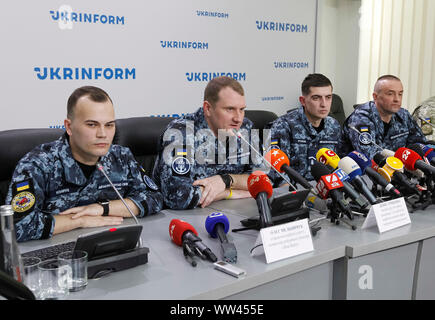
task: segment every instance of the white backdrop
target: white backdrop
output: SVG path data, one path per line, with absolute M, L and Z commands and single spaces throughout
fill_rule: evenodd
M 96 85 L 107 91 L 115 103 L 116 118 L 139 116 L 173 116 L 195 111 L 202 104 L 203 92 L 208 80 L 220 74 L 232 75 L 244 86 L 248 109 L 261 109 L 270 110 L 280 115 L 290 108 L 297 106 L 301 80 L 314 69 L 316 14 L 316 0 L 303 1 L 293 0 L 205 0 L 115 1 L 53 0 L 29 1 L 3 1 L 0 5 L 0 27 L 1 36 L 0 65 L 1 105 L 0 130 L 19 128 L 62 127 L 66 112 L 66 101 L 75 88 L 85 85 Z

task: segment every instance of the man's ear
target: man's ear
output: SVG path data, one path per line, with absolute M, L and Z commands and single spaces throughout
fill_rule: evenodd
M 302 106 L 305 106 L 305 97 L 304 96 L 300 96 L 299 98 L 299 102 L 300 102 Z
M 64 123 L 65 129 L 68 135 L 71 136 L 72 133 L 71 128 L 71 120 L 67 118 L 67 119 L 64 120 Z
M 203 107 L 204 115 L 207 115 L 205 116 L 210 117 L 211 113 L 210 109 L 212 108 L 211 104 L 207 101 L 205 100 L 203 103 Z

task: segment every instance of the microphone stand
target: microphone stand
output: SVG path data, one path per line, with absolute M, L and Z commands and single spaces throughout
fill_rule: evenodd
M 330 210 L 329 214 L 330 220 L 333 223 L 337 225 L 341 222 L 349 226 L 352 230 L 357 230 L 356 226 L 347 221 L 344 217 L 344 214 L 337 204 L 333 199 L 332 201 L 327 204 L 329 210 Z

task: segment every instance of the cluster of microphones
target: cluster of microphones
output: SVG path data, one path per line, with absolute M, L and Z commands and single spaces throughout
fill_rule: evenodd
M 308 190 L 326 203 L 328 216 L 332 222 L 337 224 L 341 221 L 356 229 L 349 221 L 354 219 L 354 214 L 366 215 L 369 211 L 369 205 L 373 205 L 403 196 L 410 210 L 423 209 L 435 202 L 435 184 L 433 178 L 435 174 L 435 151 L 427 145 L 417 143 L 393 151 L 384 149 L 378 153 L 371 159 L 361 152 L 353 151 L 346 156 L 341 158 L 331 149 L 323 148 L 316 153 L 316 160 L 311 166 L 311 173 L 316 183 L 312 185 L 307 180 L 291 167 L 287 155 L 279 149 L 272 149 L 265 155 L 264 159 L 292 188 L 297 189 L 283 174 L 285 173 L 290 180 Z M 248 179 L 248 188 L 252 196 L 257 201 L 260 218 L 261 227 L 268 227 L 273 225 L 269 202 L 272 195 L 272 185 L 267 175 L 261 171 L 254 171 Z
M 202 241 L 194 227 L 187 222 L 179 219 L 172 219 L 169 226 L 169 234 L 172 241 L 177 245 L 183 247 L 183 253 L 186 259 L 193 267 L 197 267 L 196 257 L 213 262 L 219 261 L 217 257 Z M 205 228 L 212 238 L 218 238 L 221 244 L 222 254 L 222 260 L 228 263 L 237 263 L 237 251 L 235 245 L 230 241 L 228 239 L 226 235 L 228 233 L 230 224 L 228 219 L 222 212 L 215 212 L 206 217 L 205 223 Z
M 369 206 L 403 196 L 410 210 L 423 209 L 435 202 L 435 150 L 424 144 L 417 143 L 393 151 L 384 149 L 378 153 L 371 159 L 362 153 L 355 151 L 350 152 L 347 156 L 340 158 L 333 150 L 325 148 L 318 150 L 315 161 L 311 166 L 311 173 L 316 183 L 312 184 L 297 171 L 292 168 L 286 154 L 281 149 L 271 149 L 263 158 L 292 188 L 296 189 L 293 183 L 298 184 L 303 188 L 308 190 L 327 204 L 327 217 L 335 224 L 342 222 L 348 225 L 354 230 L 357 228 L 348 221 L 354 219 L 354 214 L 367 215 Z M 202 241 L 194 227 L 187 222 L 174 218 L 169 224 L 169 234 L 172 241 L 183 248 L 183 252 L 186 259 L 192 266 L 197 266 L 196 257 L 213 262 L 219 259 Z M 256 200 L 259 213 L 259 224 L 261 228 L 273 226 L 270 201 L 273 194 L 273 186 L 268 176 L 263 171 L 254 171 L 247 180 L 248 189 L 252 197 Z M 218 238 L 221 244 L 223 260 L 229 263 L 237 263 L 237 252 L 233 243 L 229 241 L 226 235 L 229 230 L 229 219 L 222 213 L 216 212 L 206 217 L 205 228 L 212 238 Z

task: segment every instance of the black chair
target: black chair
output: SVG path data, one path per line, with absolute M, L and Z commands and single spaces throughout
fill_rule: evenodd
M 253 128 L 256 129 L 264 129 L 267 124 L 273 121 L 279 117 L 274 113 L 270 111 L 260 110 L 246 110 L 245 113 L 245 117 L 249 119 L 253 122 Z
M 113 143 L 128 147 L 129 147 L 136 159 L 142 166 L 148 175 L 151 175 L 155 160 L 157 156 L 157 150 L 159 138 L 164 131 L 166 127 L 174 118 L 170 117 L 133 117 L 133 118 L 116 119 L 116 131 Z
M 343 106 L 343 102 L 340 96 L 336 94 L 332 94 L 332 100 L 331 109 L 329 115 L 330 116 L 336 119 L 340 124 L 342 127 L 346 118 L 345 115 Z
M 0 171 L 0 204 L 4 204 L 9 184 L 14 170 L 19 160 L 27 153 L 40 144 L 56 140 L 58 138 L 65 132 L 61 129 L 38 128 L 36 129 L 19 129 L 3 131 L 0 132 L 0 164 L 1 162 Z

